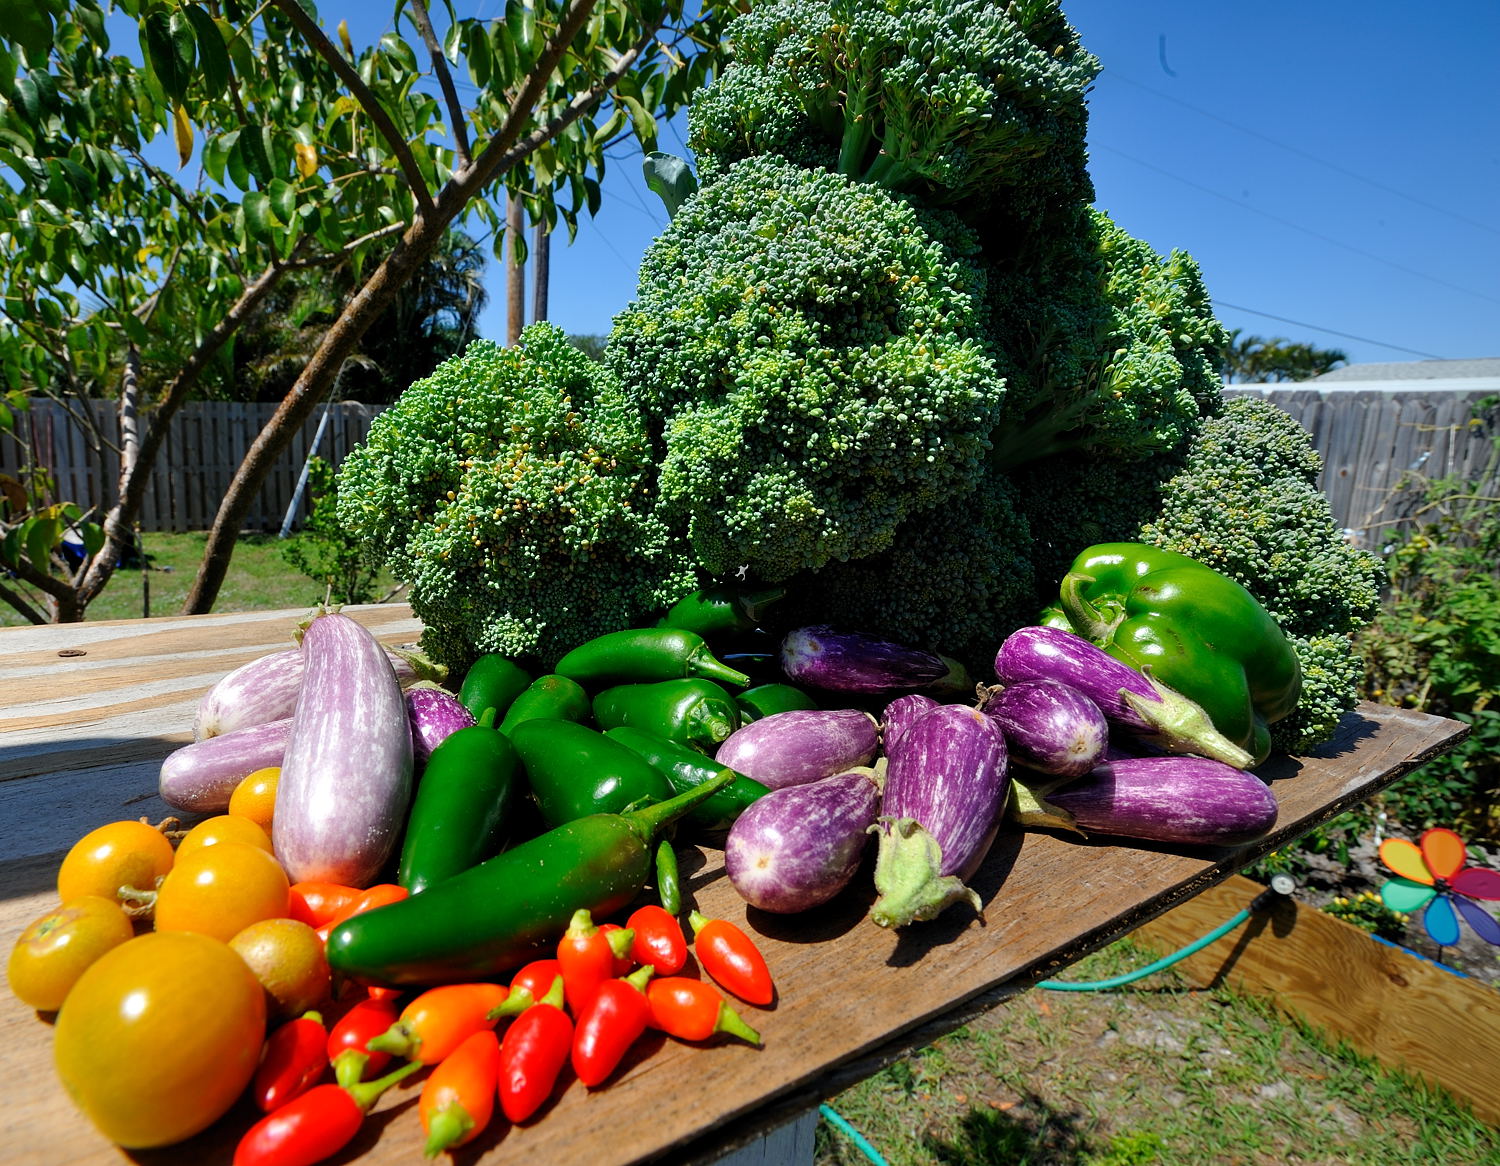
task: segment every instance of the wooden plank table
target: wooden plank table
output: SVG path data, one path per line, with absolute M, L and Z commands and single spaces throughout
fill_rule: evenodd
M 701 1049 L 649 1038 L 610 1086 L 591 1093 L 574 1083 L 539 1117 L 519 1128 L 498 1121 L 459 1161 L 596 1164 L 708 1160 L 804 1112 L 839 1089 L 1185 900 L 1369 796 L 1461 739 L 1467 726 L 1420 713 L 1366 704 L 1346 716 L 1335 741 L 1308 758 L 1275 757 L 1263 769 L 1281 805 L 1276 831 L 1252 845 L 1231 849 L 1125 847 L 1043 833 L 1003 832 L 973 884 L 985 903 L 983 917 L 961 908 L 899 933 L 883 932 L 864 917 L 871 895 L 856 890 L 815 913 L 781 918 L 746 909 L 724 877 L 719 851 L 686 845 L 680 854 L 686 890 L 702 910 L 742 922 L 757 936 L 778 981 L 779 997 L 772 1009 L 742 1009 L 765 1038 L 760 1050 L 733 1042 Z M 21 928 L 53 904 L 56 865 L 69 845 L 90 828 L 117 818 L 168 815 L 155 793 L 160 759 L 188 739 L 195 700 L 214 680 L 242 662 L 287 645 L 296 613 L 274 612 L 0 629 L 0 819 L 7 823 L 0 851 L 0 936 L 8 952 Z M 6 993 L 0 993 L 0 1034 L 7 1071 L 7 1103 L 0 1111 L 0 1144 L 5 1162 L 111 1163 L 125 1157 L 73 1110 L 51 1070 L 49 1025 Z M 416 1083 L 410 1081 L 384 1097 L 347 1158 L 376 1163 L 421 1160 Z M 147 1162 L 226 1162 L 252 1114 L 244 1107 L 187 1144 L 134 1157 Z M 346 608 L 386 643 L 413 643 L 420 628 L 405 606 Z

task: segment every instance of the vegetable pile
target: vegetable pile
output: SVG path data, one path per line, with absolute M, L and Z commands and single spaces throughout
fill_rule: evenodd
M 145 822 L 112 822 L 78 843 L 59 871 L 59 906 L 21 936 L 8 966 L 12 990 L 34 1008 L 57 1011 L 57 1067 L 71 1095 L 105 1134 L 130 1149 L 172 1144 L 214 1123 L 247 1091 L 267 1116 L 245 1134 L 235 1161 L 265 1166 L 338 1154 L 382 1091 L 424 1073 L 420 1111 L 431 1155 L 466 1144 L 494 1120 L 535 1121 L 570 1080 L 598 1089 L 630 1071 L 648 1027 L 686 1041 L 761 1040 L 736 1007 L 773 1007 L 777 990 L 748 930 L 685 902 L 675 863 L 683 842 L 722 850 L 725 876 L 750 908 L 783 916 L 863 902 L 873 927 L 910 928 L 949 910 L 984 910 L 973 880 L 1000 831 L 1034 827 L 1186 847 L 1239 846 L 1273 829 L 1277 800 L 1253 771 L 1272 751 L 1321 743 L 1356 699 L 1351 635 L 1375 613 L 1378 565 L 1335 530 L 1308 434 L 1264 401 L 1222 399 L 1215 360 L 1226 339 L 1191 257 L 1158 254 L 1089 204 L 1085 95 L 1097 69 L 1054 2 L 762 0 L 731 25 L 732 60 L 693 105 L 689 133 L 700 173 L 642 263 L 638 295 L 615 319 L 603 363 L 584 357 L 555 326 L 536 323 L 509 349 L 481 340 L 406 391 L 339 471 L 339 520 L 409 586 L 424 655 L 385 648 L 347 614 L 315 612 L 294 648 L 236 669 L 203 697 L 190 743 L 164 760 L 160 796 L 199 823 L 177 842 Z M 126 1069 L 147 1056 L 171 1062 L 149 1084 Z

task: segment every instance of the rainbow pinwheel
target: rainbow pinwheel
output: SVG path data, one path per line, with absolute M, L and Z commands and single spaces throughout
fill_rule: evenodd
M 1468 866 L 1465 843 L 1459 835 L 1445 828 L 1426 829 L 1416 845 L 1406 839 L 1388 838 L 1379 845 L 1380 859 L 1398 876 L 1380 887 L 1381 898 L 1391 910 L 1408 914 L 1423 909 L 1423 924 L 1431 939 L 1440 946 L 1456 945 L 1460 934 L 1458 918 L 1460 914 L 1477 934 L 1492 945 L 1500 945 L 1500 923 L 1474 900 L 1500 901 L 1500 871 Z

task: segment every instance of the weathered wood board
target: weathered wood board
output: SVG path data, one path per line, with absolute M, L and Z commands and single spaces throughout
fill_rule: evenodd
M 1312 758 L 1275 758 L 1262 769 L 1282 807 L 1276 831 L 1249 847 L 1193 851 L 1080 842 L 1046 833 L 1003 832 L 973 883 L 985 902 L 982 918 L 962 909 L 895 935 L 867 922 L 868 891 L 855 890 L 823 910 L 785 919 L 747 910 L 722 875 L 721 853 L 708 847 L 682 846 L 685 887 L 702 911 L 735 919 L 755 933 L 777 978 L 780 996 L 772 1009 L 743 1009 L 766 1040 L 761 1050 L 731 1043 L 704 1048 L 648 1040 L 609 1087 L 591 1093 L 574 1083 L 540 1117 L 521 1127 L 496 1126 L 479 1140 L 464 1161 L 611 1164 L 657 1159 L 694 1160 L 754 1136 L 981 1010 L 1213 885 L 1260 856 L 1360 801 L 1461 738 L 1466 726 L 1413 712 L 1365 704 L 1346 718 L 1337 739 Z M 0 717 L 0 796 L 9 826 L 0 854 L 0 937 L 8 950 L 22 926 L 52 905 L 52 882 L 60 855 L 85 829 L 115 818 L 166 815 L 154 792 L 158 761 L 187 737 L 195 699 L 214 679 L 245 660 L 286 645 L 293 614 L 263 613 L 0 630 L 0 680 L 14 699 Z M 0 1039 L 7 1050 L 9 1103 L 0 1114 L 0 1144 L 9 1163 L 112 1162 L 124 1157 L 73 1110 L 51 1071 L 48 1024 L 5 993 L 0 997 Z M 413 1082 L 385 1098 L 353 1149 L 371 1163 L 416 1161 L 422 1153 Z M 171 1151 L 136 1155 L 144 1161 L 226 1163 L 251 1114 L 237 1110 L 206 1133 Z M 414 641 L 418 628 L 405 607 L 348 609 L 390 643 Z

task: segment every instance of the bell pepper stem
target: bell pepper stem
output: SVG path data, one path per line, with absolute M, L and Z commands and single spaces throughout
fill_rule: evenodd
M 1125 616 L 1123 611 L 1117 612 L 1113 618 L 1106 617 L 1083 593 L 1084 585 L 1095 581 L 1094 577 L 1075 571 L 1065 575 L 1060 585 L 1059 594 L 1061 606 L 1068 620 L 1079 635 L 1095 644 L 1107 642 Z

